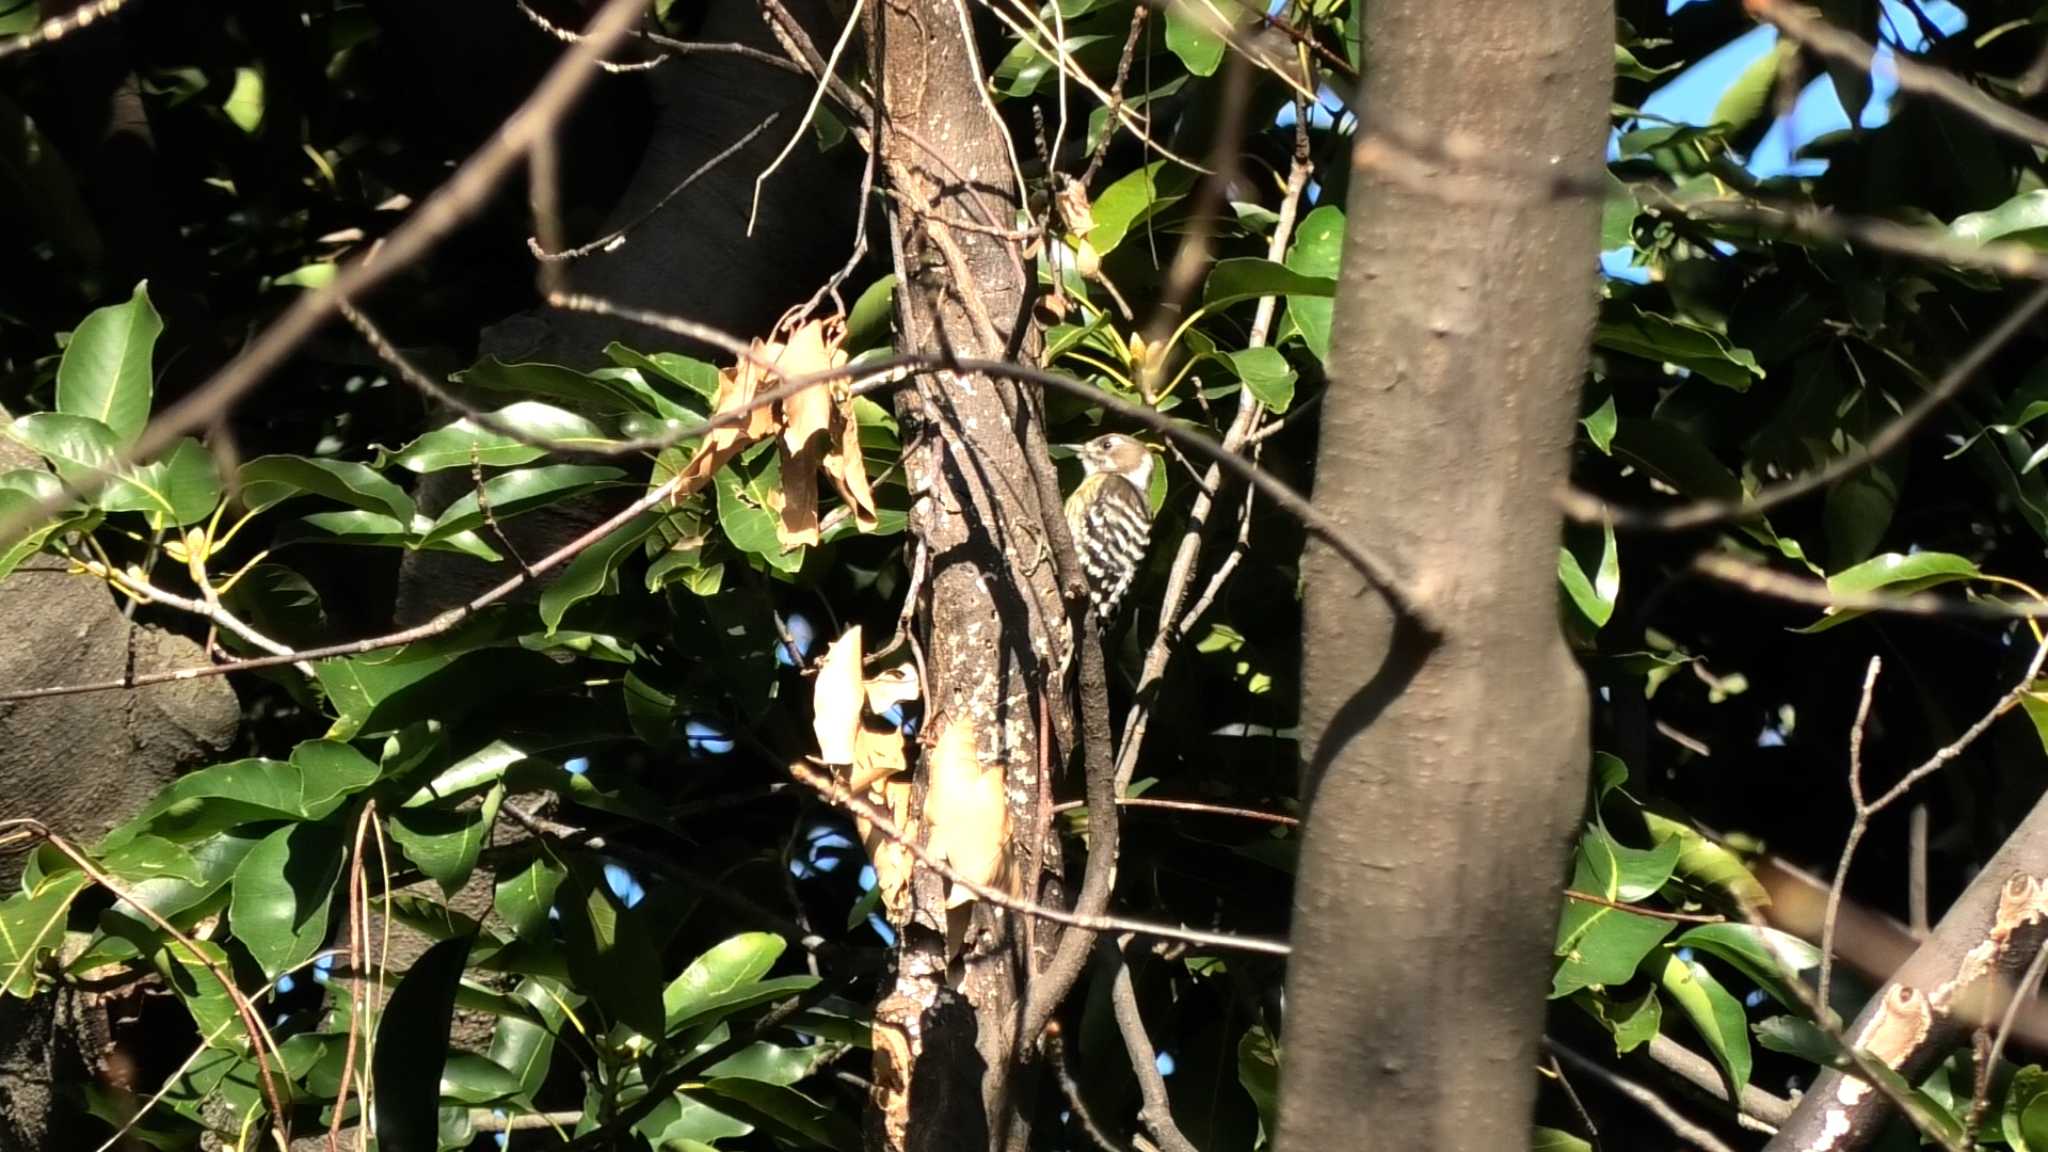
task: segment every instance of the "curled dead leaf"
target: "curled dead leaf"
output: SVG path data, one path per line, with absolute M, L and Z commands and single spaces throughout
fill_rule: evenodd
M 861 625 L 854 625 L 830 645 L 820 664 L 813 686 L 813 730 L 819 746 L 820 759 L 827 764 L 845 765 L 854 764 L 863 701 Z
M 872 785 L 906 770 L 905 741 L 901 732 L 896 730 L 880 731 L 861 725 L 855 733 L 849 788 L 857 794 L 864 792 Z
M 872 714 L 880 715 L 897 705 L 914 701 L 919 698 L 920 691 L 915 668 L 908 664 L 899 664 L 868 679 L 864 685 L 864 689 L 867 707 Z
M 876 887 L 889 920 L 898 925 L 905 923 L 909 914 L 910 886 L 915 857 L 908 847 L 889 838 L 864 818 L 856 818 L 857 829 L 876 874 Z M 893 777 L 867 793 L 869 802 L 887 814 L 897 828 L 907 827 L 911 790 L 909 780 Z

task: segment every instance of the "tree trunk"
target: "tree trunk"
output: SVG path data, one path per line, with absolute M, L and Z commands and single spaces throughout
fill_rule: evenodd
M 924 639 L 928 714 L 912 794 L 913 827 L 933 831 L 931 751 L 952 726 L 968 725 L 977 766 L 1001 784 L 1004 828 L 990 831 L 1007 846 L 1008 870 L 1000 885 L 1035 894 L 1034 850 L 1042 776 L 1071 721 L 1058 678 L 1070 635 L 1046 527 L 1061 511 L 1043 498 L 1050 465 L 1035 396 L 991 378 L 940 372 L 898 392 L 913 529 L 929 569 L 918 630 Z M 881 84 L 880 179 L 899 195 L 892 205 L 900 349 L 972 357 L 1031 359 L 1036 349 L 1028 331 L 1013 341 L 1029 270 L 1013 241 L 949 221 L 1011 229 L 1020 193 L 1001 126 L 984 94 L 975 48 L 958 6 L 941 0 L 876 0 L 865 8 L 872 74 Z M 877 1054 L 871 1147 L 957 1151 L 1011 1144 L 1027 1130 L 1032 1087 L 1011 1081 L 1027 967 L 1026 924 L 982 903 L 948 910 L 946 880 L 921 867 L 914 872 L 907 919 L 900 925 L 893 984 L 876 1007 Z
M 1597 189 L 1611 80 L 1612 4 L 1588 0 L 1372 0 L 1364 29 L 1369 51 L 1319 454 L 1316 503 L 1355 537 L 1397 559 L 1430 626 L 1395 616 L 1335 554 L 1314 546 L 1305 560 L 1304 750 L 1312 794 L 1298 881 L 1287 1004 L 1279 1147 L 1295 1151 L 1358 1146 L 1492 1151 L 1528 1146 L 1537 1051 L 1566 847 L 1583 802 L 1587 756 L 1584 682 L 1558 632 L 1558 507 L 1596 300 Z

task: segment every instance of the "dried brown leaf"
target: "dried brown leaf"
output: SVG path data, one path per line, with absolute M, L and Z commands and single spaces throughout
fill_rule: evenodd
M 923 812 L 927 833 L 926 844 L 964 878 L 986 887 L 1000 886 L 1009 857 L 1010 815 L 1001 765 L 984 766 L 977 757 L 974 721 L 963 715 L 949 720 L 927 758 L 927 786 Z M 947 897 L 949 908 L 974 900 L 973 893 L 957 884 Z
M 844 765 L 854 763 L 857 736 L 863 700 L 861 625 L 855 625 L 829 646 L 816 675 L 813 691 L 813 727 L 820 751 L 820 759 L 828 764 Z
M 867 708 L 871 713 L 879 715 L 896 705 L 917 700 L 921 694 L 915 668 L 908 664 L 899 664 L 868 679 L 864 685 Z
M 877 731 L 862 725 L 856 730 L 849 788 L 856 793 L 863 793 L 874 784 L 906 770 L 905 739 L 898 730 Z
M 873 531 L 878 523 L 875 499 L 867 477 L 858 439 L 857 422 L 850 401 L 839 406 L 833 417 L 834 435 L 831 446 L 822 459 L 823 468 L 853 515 L 861 532 Z
M 803 546 L 816 546 L 822 539 L 818 511 L 817 471 L 823 448 L 815 443 L 792 455 L 785 440 L 781 449 L 781 483 L 778 490 L 771 493 L 769 503 L 778 514 L 777 527 L 778 542 L 784 552 Z

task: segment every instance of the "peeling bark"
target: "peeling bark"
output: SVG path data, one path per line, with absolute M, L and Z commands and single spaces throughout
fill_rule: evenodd
M 1558 630 L 1558 508 L 1596 301 L 1597 198 L 1570 189 L 1597 187 L 1611 78 L 1612 5 L 1591 0 L 1374 0 L 1366 14 L 1366 75 L 1322 428 L 1315 500 L 1357 539 L 1397 559 L 1436 634 L 1396 615 L 1330 550 L 1312 547 L 1305 562 L 1303 746 L 1313 784 L 1295 902 L 1278 1144 L 1284 1150 L 1354 1147 L 1364 1132 L 1373 1147 L 1492 1150 L 1528 1146 L 1550 956 L 1568 840 L 1582 806 L 1587 763 L 1585 685 Z

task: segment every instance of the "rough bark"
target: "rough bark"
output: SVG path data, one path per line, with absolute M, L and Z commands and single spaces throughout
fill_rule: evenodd
M 2048 937 L 2048 798 L 2038 804 L 1845 1032 L 1853 1044 L 1914 1083 L 1975 1026 L 1997 1028 L 2015 979 Z M 1894 1114 L 1887 1099 L 1859 1078 L 1830 1070 L 1822 1073 L 1769 1144 L 1765 1152 L 1846 1152 L 1869 1145 Z
M 1567 843 L 1584 795 L 1587 720 L 1584 682 L 1558 632 L 1556 568 L 1561 520 L 1552 498 L 1563 479 L 1596 298 L 1597 199 L 1569 189 L 1596 186 L 1611 82 L 1612 5 L 1592 0 L 1375 0 L 1366 10 L 1369 52 L 1319 453 L 1315 502 L 1359 540 L 1397 559 L 1434 631 L 1395 615 L 1327 548 L 1311 548 L 1305 564 L 1304 752 L 1313 789 L 1296 893 L 1278 1145 L 1284 1150 L 1354 1147 L 1366 1132 L 1373 1147 L 1493 1150 L 1528 1146 L 1549 963 Z
M 1012 877 L 1023 877 L 1030 859 L 1040 777 L 1053 749 L 1040 743 L 1041 707 L 1055 735 L 1067 731 L 1069 713 L 1056 679 L 1066 641 L 1066 614 L 1044 528 L 1046 513 L 1037 468 L 1049 465 L 1034 399 L 1008 382 L 945 372 L 898 393 L 897 410 L 906 432 L 905 471 L 914 502 L 910 525 L 930 558 L 920 630 L 926 641 L 927 745 L 956 721 L 972 723 L 978 763 L 1003 769 Z M 894 214 L 901 349 L 1002 358 L 1026 288 L 1025 267 L 1012 243 L 983 232 L 948 227 L 943 220 L 964 220 L 1009 227 L 1018 196 L 1001 129 L 981 91 L 975 51 L 956 5 L 939 0 L 877 0 L 865 8 L 872 74 L 880 79 L 883 120 L 882 176 L 913 205 Z M 921 868 L 913 884 L 908 923 L 900 926 L 894 981 L 876 1011 L 876 1027 L 896 1042 L 879 1045 L 871 1145 L 891 1149 L 963 1149 L 1001 1145 L 1024 1128 L 1032 1092 L 1010 1078 L 1024 978 L 1023 925 L 979 903 L 959 951 L 949 944 L 945 881 Z M 920 803 L 928 782 L 921 762 L 912 803 Z M 906 1053 L 908 1069 L 879 1053 Z M 1035 892 L 1035 877 L 1014 885 Z

